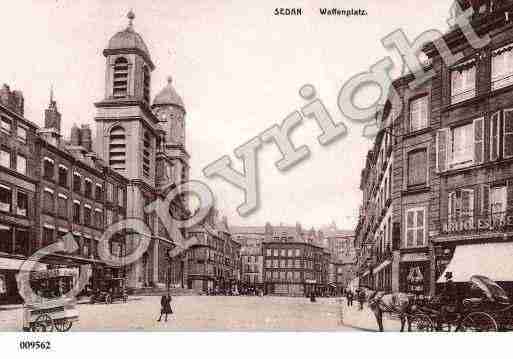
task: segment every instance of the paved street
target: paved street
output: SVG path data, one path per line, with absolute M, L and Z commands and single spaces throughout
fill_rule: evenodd
M 372 330 L 376 328 L 369 311 L 357 312 L 356 308 L 344 311 L 344 316 L 353 327 L 341 325 L 341 306 L 340 299 L 330 298 L 319 298 L 317 303 L 310 303 L 308 298 L 270 297 L 178 296 L 173 298 L 172 305 L 175 314 L 169 316 L 169 322 L 157 322 L 161 297 L 131 297 L 127 303 L 115 303 L 110 305 L 98 304 L 93 305 L 87 304 L 78 306 L 80 313 L 80 322 L 73 327 L 72 331 L 109 330 L 138 330 L 161 331 L 184 330 L 272 330 L 354 331 L 360 324 L 364 329 Z M 20 330 L 22 321 L 22 309 L 0 310 L 0 330 L 7 331 Z

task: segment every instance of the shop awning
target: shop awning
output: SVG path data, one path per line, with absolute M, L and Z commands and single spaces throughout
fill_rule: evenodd
M 19 271 L 23 263 L 27 262 L 26 260 L 23 260 L 11 258 L 0 258 L 0 269 L 9 270 L 14 270 Z M 34 263 L 30 263 L 33 264 L 32 268 L 38 271 L 42 270 L 46 270 L 47 266 L 46 264 L 36 262 Z M 32 262 L 33 261 L 28 261 L 28 262 Z
M 486 243 L 482 244 L 460 245 L 455 248 L 454 255 L 446 269 L 439 278 L 437 282 L 441 283 L 445 282 L 445 273 L 452 272 L 454 282 L 468 282 L 473 275 L 480 275 L 485 276 L 495 281 L 513 281 L 513 243 Z

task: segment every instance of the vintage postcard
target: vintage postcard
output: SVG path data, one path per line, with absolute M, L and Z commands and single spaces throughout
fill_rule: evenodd
M 65 332 L 186 332 L 223 331 L 348 332 L 505 332 L 513 329 L 513 0 L 361 1 L 264 1 L 260 2 L 204 1 L 40 1 L 15 1 L 2 5 L 0 73 L 0 333 L 67 336 Z M 45 341 L 20 340 L 18 350 L 45 350 Z

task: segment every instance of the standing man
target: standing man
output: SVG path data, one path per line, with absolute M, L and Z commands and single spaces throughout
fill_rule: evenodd
M 353 302 L 353 294 L 351 290 L 347 290 L 346 294 L 347 304 L 350 308 L 352 306 Z
M 159 319 L 156 321 L 160 322 L 162 318 L 162 315 L 165 314 L 165 320 L 167 323 L 168 315 L 169 314 L 173 314 L 173 312 L 170 305 L 171 299 L 172 301 L 170 294 L 166 294 L 168 295 L 163 295 L 161 298 L 161 310 Z
M 361 288 L 360 288 L 357 294 L 358 295 L 359 309 L 359 310 L 363 310 L 363 305 L 365 301 L 365 291 Z

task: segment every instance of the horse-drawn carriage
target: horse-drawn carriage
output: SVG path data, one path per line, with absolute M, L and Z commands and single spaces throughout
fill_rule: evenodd
M 411 307 L 411 311 L 408 315 L 409 324 L 412 330 L 417 331 L 500 331 L 513 330 L 513 305 L 504 290 L 495 282 L 484 276 L 479 275 L 475 275 L 470 278 L 471 288 L 471 292 L 477 294 L 470 298 L 465 299 L 455 305 L 449 305 L 438 298 L 427 299 L 418 301 Z

